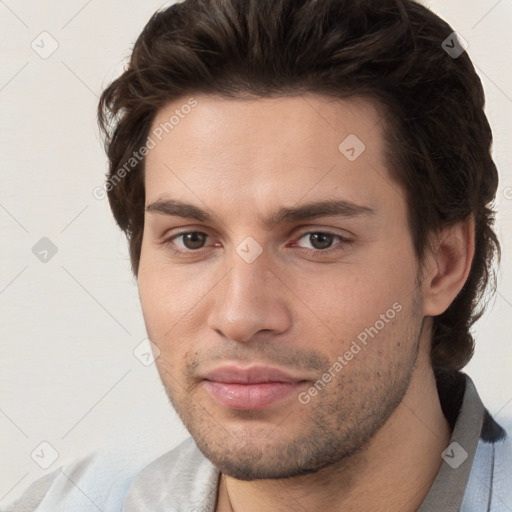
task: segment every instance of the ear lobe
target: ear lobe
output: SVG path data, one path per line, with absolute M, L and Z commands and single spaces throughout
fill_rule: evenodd
M 444 229 L 437 235 L 432 249 L 429 253 L 426 260 L 426 267 L 429 271 L 423 281 L 422 286 L 424 297 L 424 316 L 436 316 L 442 314 L 450 305 L 463 287 L 469 274 L 474 254 L 475 234 L 474 218 L 471 213 L 464 219 Z

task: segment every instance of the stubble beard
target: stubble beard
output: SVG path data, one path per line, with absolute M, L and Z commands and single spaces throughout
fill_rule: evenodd
M 296 401 L 296 407 L 309 409 L 304 417 L 298 419 L 291 411 L 281 411 L 281 417 L 269 422 L 265 412 L 232 410 L 229 417 L 235 421 L 236 428 L 225 426 L 195 396 L 194 392 L 177 397 L 175 391 L 162 380 L 168 396 L 179 416 L 201 451 L 221 472 L 239 480 L 282 479 L 296 477 L 318 472 L 330 466 L 334 469 L 352 466 L 358 458 L 364 457 L 364 448 L 389 418 L 401 402 L 409 387 L 419 352 L 422 325 L 417 314 L 419 303 L 415 300 L 413 318 L 400 340 L 402 349 L 394 351 L 401 356 L 388 358 L 386 366 L 368 367 L 362 358 L 356 358 L 305 406 Z

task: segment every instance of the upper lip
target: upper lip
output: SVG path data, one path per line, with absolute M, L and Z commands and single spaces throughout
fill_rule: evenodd
M 273 382 L 293 383 L 303 381 L 304 379 L 295 377 L 288 373 L 277 368 L 266 366 L 255 365 L 248 367 L 242 367 L 235 365 L 221 365 L 204 374 L 204 379 L 217 382 L 228 383 L 253 384 Z

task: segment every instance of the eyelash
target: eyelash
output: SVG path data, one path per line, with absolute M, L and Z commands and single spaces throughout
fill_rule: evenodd
M 330 254 L 339 250 L 346 245 L 350 246 L 353 242 L 353 240 L 344 237 L 338 234 L 328 231 L 315 230 L 313 231 L 306 231 L 298 235 L 296 239 L 298 241 L 307 235 L 316 234 L 321 234 L 331 236 L 340 240 L 338 246 L 330 247 L 327 249 L 308 249 L 301 247 L 299 247 L 304 253 L 310 256 L 316 257 Z M 163 241 L 163 244 L 167 247 L 174 253 L 179 256 L 188 257 L 189 255 L 198 254 L 207 247 L 203 247 L 196 249 L 179 250 L 174 247 L 173 241 L 178 238 L 188 234 L 196 233 L 208 235 L 209 234 L 199 231 L 185 231 L 175 234 L 174 234 Z

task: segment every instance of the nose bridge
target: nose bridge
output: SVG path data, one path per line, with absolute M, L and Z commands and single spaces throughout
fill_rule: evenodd
M 259 330 L 284 331 L 289 327 L 290 315 L 283 296 L 275 282 L 276 278 L 271 269 L 272 262 L 268 255 L 261 252 L 256 257 L 254 251 L 255 247 L 251 247 L 251 240 L 246 243 L 242 242 L 232 254 L 230 260 L 230 269 L 216 291 L 214 304 L 209 316 L 209 323 L 210 327 L 220 332 L 226 337 L 235 341 L 249 341 Z
M 272 275 L 269 269 L 269 258 L 263 254 L 253 260 L 251 259 L 246 259 L 237 252 L 231 259 L 232 265 L 228 278 L 230 290 L 231 298 L 242 300 L 250 299 L 252 303 L 259 301 L 266 292 L 264 283 L 268 283 Z M 244 247 L 241 245 L 237 248 L 240 253 Z M 267 286 L 267 292 L 270 291 Z

